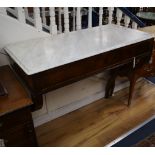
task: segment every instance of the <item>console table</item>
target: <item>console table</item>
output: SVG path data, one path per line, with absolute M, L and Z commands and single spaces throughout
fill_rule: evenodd
M 149 61 L 151 55 L 153 44 L 153 36 L 147 33 L 136 30 L 123 27 L 116 25 L 110 24 L 99 27 L 95 27 L 90 29 L 81 30 L 72 32 L 49 37 L 45 38 L 40 38 L 17 43 L 11 45 L 5 46 L 5 51 L 9 54 L 11 61 L 12 66 L 16 72 L 23 80 L 26 84 L 31 94 L 34 105 L 34 110 L 42 107 L 43 103 L 42 94 L 46 93 L 50 91 L 64 86 L 87 77 L 103 71 L 106 69 L 111 69 L 126 64 L 131 63 L 134 68 L 136 64 L 137 66 L 140 59 L 145 61 L 140 61 L 142 62 Z
M 3 84 L 7 90 L 9 95 L 5 96 L 0 96 L 0 146 L 17 146 L 15 147 L 24 146 L 37 146 L 37 142 L 35 133 L 31 114 L 31 110 L 32 102 L 30 98 L 28 97 L 27 93 L 17 78 L 14 73 L 9 66 L 1 66 L 0 69 L 0 79 Z

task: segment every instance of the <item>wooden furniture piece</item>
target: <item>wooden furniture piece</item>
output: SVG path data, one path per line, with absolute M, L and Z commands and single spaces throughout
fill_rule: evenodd
M 109 79 L 107 81 L 105 94 L 105 98 L 108 98 L 112 96 L 115 86 L 115 81 L 117 76 L 123 77 L 127 77 L 130 83 L 129 92 L 128 102 L 128 106 L 130 106 L 131 103 L 134 90 L 134 88 L 136 81 L 139 77 L 138 77 L 135 75 L 139 72 L 138 71 L 142 69 L 144 65 L 148 64 L 148 63 L 150 59 L 151 58 L 146 55 L 143 55 L 143 57 L 140 57 L 136 59 L 135 64 L 136 64 L 134 68 L 132 67 L 132 63 L 125 64 L 124 66 L 121 66 L 110 70 L 109 75 Z
M 30 106 L 32 105 L 32 101 L 31 100 L 28 96 L 25 90 L 19 82 L 13 72 L 10 68 L 9 66 L 4 66 L 0 67 L 0 79 L 8 90 L 8 96 L 1 96 L 0 99 L 0 137 L 1 143 L 6 146 L 37 146 L 36 136 L 35 134 L 31 113 Z
M 34 110 L 42 107 L 43 103 L 42 94 L 46 93 L 50 91 L 64 86 L 87 77 L 103 71 L 106 69 L 110 69 L 130 63 L 135 67 L 134 65 L 138 66 L 139 59 L 142 59 L 142 62 L 149 61 L 151 55 L 153 44 L 153 37 L 149 34 L 132 29 L 127 28 L 116 25 L 109 24 L 100 27 L 96 27 L 89 29 L 53 36 L 47 38 L 43 38 L 26 41 L 6 46 L 5 50 L 10 56 L 12 66 L 16 72 L 25 82 L 27 86 L 30 91 L 34 105 Z M 138 62 L 135 64 L 134 62 Z
M 107 89 L 105 96 L 107 98 L 111 96 L 112 96 L 114 88 L 115 82 L 116 77 L 119 76 L 124 76 L 128 77 L 128 78 L 130 82 L 129 95 L 128 101 L 128 105 L 132 104 L 131 103 L 134 92 L 134 87 L 137 80 L 141 77 L 151 77 L 155 76 L 155 41 L 154 44 L 154 48 L 152 52 L 151 58 L 151 62 L 147 61 L 144 62 L 142 58 L 142 60 L 138 60 L 138 65 L 134 68 L 131 67 L 131 64 L 129 64 L 126 66 L 120 67 L 116 69 L 111 70 L 110 76 L 106 86 L 106 91 Z M 141 28 L 138 30 L 152 34 L 155 36 L 155 26 L 148 26 L 150 27 Z
M 0 96 L 4 96 L 8 94 L 6 89 L 2 84 L 0 81 Z

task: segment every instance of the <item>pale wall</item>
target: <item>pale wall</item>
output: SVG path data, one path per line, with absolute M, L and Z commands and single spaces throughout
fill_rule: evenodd
M 19 21 L 15 19 L 8 16 L 4 15 L 0 13 L 0 50 L 2 50 L 2 48 L 8 44 L 17 42 L 25 40 L 32 39 L 40 37 L 45 37 L 50 36 L 49 34 L 42 31 L 40 32 L 36 29 L 33 27 L 29 25 L 20 23 Z M 0 55 L 0 65 L 8 64 L 8 60 L 7 60 L 6 56 L 2 55 Z

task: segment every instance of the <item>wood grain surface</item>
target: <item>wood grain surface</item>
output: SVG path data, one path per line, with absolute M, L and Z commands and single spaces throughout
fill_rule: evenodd
M 128 87 L 114 94 L 113 98 L 107 99 L 102 99 L 97 101 L 77 110 L 66 115 L 49 122 L 36 128 L 37 138 L 38 136 L 38 141 L 40 146 L 104 146 L 128 131 L 135 127 L 149 118 L 155 113 L 155 86 L 143 80 L 136 84 L 135 93 L 133 99 L 131 107 L 126 107 L 128 95 Z

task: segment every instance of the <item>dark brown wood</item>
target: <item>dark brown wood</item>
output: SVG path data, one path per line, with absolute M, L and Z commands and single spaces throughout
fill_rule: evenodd
M 130 87 L 129 94 L 130 92 L 129 97 L 129 103 L 128 103 L 130 106 L 132 98 L 134 91 L 134 87 L 137 80 L 141 77 L 154 77 L 155 75 L 155 58 L 152 58 L 153 62 L 152 60 L 152 63 L 145 64 L 141 67 L 139 68 L 135 68 L 132 74 L 132 77 L 130 79 Z M 152 52 L 155 53 L 155 50 Z M 155 55 L 154 53 L 153 55 Z
M 133 80 L 132 73 L 134 72 L 133 61 L 129 62 L 128 63 L 123 65 L 110 70 L 109 73 L 109 78 L 106 85 L 105 98 L 108 98 L 112 96 L 115 85 L 115 81 L 117 76 L 123 77 L 125 76 L 130 80 L 128 81 L 132 81 Z M 146 54 L 143 54 L 135 58 L 135 68 L 140 68 L 150 60 L 150 54 L 148 53 L 144 53 Z M 132 94 L 131 96 L 131 93 L 129 98 L 131 98 Z
M 6 96 L 8 93 L 6 89 L 1 83 L 0 81 L 0 96 Z
M 33 102 L 34 105 L 32 107 L 32 111 L 35 111 L 37 109 L 41 109 L 42 108 L 43 100 L 42 94 L 40 94 L 38 95 L 33 93 L 32 95 L 31 93 L 31 98 Z
M 3 139 L 5 144 L 5 146 L 9 146 L 13 147 L 14 146 L 18 147 L 23 146 L 37 146 L 37 144 L 35 132 L 34 128 L 31 114 L 30 107 L 26 107 L 8 114 L 4 115 L 5 116 L 0 117 L 0 139 Z
M 4 66 L 0 67 L 0 81 L 3 81 L 3 85 L 5 86 L 8 91 L 8 95 L 6 96 L 1 96 L 0 99 L 0 116 L 4 114 L 6 114 L 21 108 L 32 105 L 32 102 L 23 86 L 19 82 L 13 72 L 10 68 L 9 66 Z
M 134 91 L 134 88 L 137 80 L 141 77 L 150 77 L 155 76 L 155 50 L 153 50 L 152 55 L 151 57 L 149 55 L 145 55 L 145 54 L 137 58 L 136 59 L 135 68 L 132 67 L 132 64 L 128 64 L 128 67 L 120 67 L 110 71 L 116 74 L 114 76 L 110 74 L 110 77 L 107 83 L 106 87 L 107 91 L 106 90 L 105 98 L 109 98 L 113 93 L 114 86 L 111 85 L 113 84 L 108 84 L 112 82 L 115 83 L 116 76 L 125 76 L 129 79 L 130 83 L 129 94 L 128 102 L 128 106 L 132 105 L 131 104 L 132 99 Z M 149 51 L 153 49 L 153 43 L 151 48 L 151 45 L 149 49 Z M 149 64 L 150 57 L 152 60 L 152 63 Z M 155 41 L 154 44 L 155 46 Z
M 9 66 L 3 66 L 1 67 L 0 68 L 0 80 L 2 80 L 4 84 L 8 91 L 8 96 L 1 96 L 0 99 L 0 139 L 3 139 L 5 146 L 37 146 L 37 142 L 33 124 L 30 108 L 31 108 L 32 102 L 27 93 L 21 84 L 17 79 L 17 78 L 14 73 L 10 68 Z
M 29 76 L 25 74 L 22 70 L 16 63 L 12 63 L 12 65 L 14 69 L 17 73 L 25 82 L 31 93 L 33 97 L 33 101 L 35 104 L 39 104 L 39 106 L 35 106 L 40 108 L 42 105 L 41 100 L 42 100 L 40 96 L 41 95 L 55 89 L 59 88 L 77 81 L 89 76 L 90 76 L 103 71 L 103 70 L 108 69 L 114 68 L 132 61 L 134 57 L 138 57 L 142 55 L 147 53 L 150 57 L 152 49 L 151 51 L 151 49 L 153 42 L 153 38 L 144 41 L 120 48 L 107 52 L 84 59 L 71 63 L 61 66 Z M 40 99 L 36 99 L 38 95 Z

